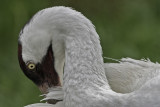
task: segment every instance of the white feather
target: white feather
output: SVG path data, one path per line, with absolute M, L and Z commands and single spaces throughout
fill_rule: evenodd
M 50 91 L 48 93 L 43 95 L 44 96 L 46 97 L 40 101 L 42 101 L 51 99 L 62 100 L 63 100 L 64 93 L 62 87 L 55 87 L 51 88 L 47 91 Z
M 158 63 L 154 63 L 149 60 L 141 59 L 143 60 L 137 60 L 129 58 L 121 58 L 123 59 L 117 61 L 120 63 L 105 63 L 104 65 L 107 78 L 109 82 L 109 84 L 114 91 L 121 93 L 127 93 L 132 92 L 138 89 L 143 85 L 149 80 L 159 75 L 160 73 L 160 64 Z

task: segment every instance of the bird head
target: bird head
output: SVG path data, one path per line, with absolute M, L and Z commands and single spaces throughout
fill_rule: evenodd
M 38 86 L 40 90 L 43 94 L 46 94 L 50 88 L 57 87 L 61 87 L 63 83 L 63 76 L 64 56 L 64 50 L 62 41 L 57 30 L 52 30 L 55 28 L 56 24 L 51 25 L 50 21 L 54 23 L 52 18 L 47 15 L 52 15 L 54 11 L 52 11 L 60 8 L 56 7 L 54 8 L 50 8 L 43 10 L 39 11 L 36 15 L 34 15 L 31 19 L 24 27 L 21 31 L 19 36 L 18 43 L 18 57 L 20 66 L 24 74 Z M 52 37 L 55 36 L 56 34 L 56 37 Z
M 46 52 L 46 53 L 42 59 L 42 61 L 37 63 L 38 62 L 34 62 L 34 60 L 31 60 L 31 59 L 27 61 L 24 61 L 22 51 L 23 53 L 22 49 L 23 47 L 20 42 L 18 45 L 18 55 L 20 66 L 25 75 L 37 85 L 42 93 L 47 93 L 48 89 L 52 87 L 61 86 L 61 84 L 59 76 L 54 66 L 55 66 L 54 58 L 52 49 L 52 45 L 49 46 Z
M 99 38 L 91 22 L 84 16 L 81 13 L 74 10 L 70 8 L 61 6 L 57 6 L 59 7 L 54 7 L 45 9 L 40 11 L 34 15 L 31 19 L 24 27 L 21 31 L 19 36 L 18 43 L 18 53 L 19 63 L 21 68 L 25 75 L 37 85 L 41 91 L 41 92 L 46 94 L 51 88 L 56 87 L 63 86 L 63 74 L 64 72 L 64 78 L 69 76 L 63 70 L 63 68 L 68 70 L 69 69 L 67 67 L 73 66 L 71 65 L 67 66 L 66 59 L 68 58 L 66 54 L 74 54 L 72 48 L 74 47 L 77 49 L 79 45 L 75 44 L 75 41 L 80 42 L 81 45 L 81 39 L 86 41 L 90 39 L 90 36 L 86 36 L 92 34 L 96 33 L 95 34 L 94 38 L 95 36 L 98 40 Z M 64 81 L 64 84 L 68 82 Z M 64 87 L 66 86 L 65 84 Z M 64 65 L 65 62 L 65 66 Z

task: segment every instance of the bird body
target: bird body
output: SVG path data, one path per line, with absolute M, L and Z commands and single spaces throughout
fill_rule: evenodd
M 142 60 L 137 60 L 129 58 L 123 58 L 120 60 L 115 60 L 119 63 L 105 63 L 104 66 L 106 75 L 109 82 L 109 84 L 114 91 L 120 93 L 129 93 L 137 90 L 147 82 L 153 78 L 158 76 L 160 73 L 160 64 L 158 63 L 154 63 L 149 60 L 141 59 Z
M 128 107 L 158 107 L 160 104 L 160 81 L 159 83 L 160 76 L 155 76 L 159 74 L 156 70 L 155 74 L 151 75 L 154 70 L 152 66 L 147 68 L 147 64 L 150 62 L 138 63 L 142 61 L 131 60 L 127 60 L 129 62 L 125 62 L 117 64 L 104 64 L 102 56 L 102 49 L 100 44 L 99 37 L 92 23 L 84 16 L 80 13 L 70 8 L 61 6 L 59 7 L 54 7 L 42 10 L 36 14 L 28 25 L 26 25 L 20 34 L 19 43 L 20 47 L 19 56 L 21 67 L 26 75 L 34 82 L 40 87 L 44 90 L 53 88 L 56 86 L 63 86 L 62 90 L 57 92 L 52 91 L 47 94 L 46 100 L 51 99 L 53 94 L 53 99 L 61 98 L 63 93 L 63 100 L 52 107 L 54 107 L 60 103 L 62 107 Z M 27 71 L 24 64 L 30 61 L 36 66 L 36 70 L 31 69 Z M 138 79 L 142 82 L 136 87 L 134 86 L 138 76 L 142 73 L 141 70 L 148 71 L 148 73 L 141 74 L 146 79 L 140 79 L 141 75 Z M 122 85 L 121 78 L 125 84 L 133 84 L 133 89 L 129 88 L 125 90 Z M 129 83 L 126 83 L 123 77 L 124 73 L 126 79 L 129 78 Z M 119 91 L 120 93 L 112 90 L 109 84 Z M 111 79 L 117 77 L 116 73 L 121 75 L 119 75 L 118 79 Z M 46 64 L 53 65 L 47 68 Z M 116 87 L 115 84 L 119 84 L 120 88 Z M 133 79 L 127 76 L 133 76 Z M 127 69 L 126 65 L 130 65 Z M 38 81 L 35 77 L 39 77 Z M 135 73 L 132 72 L 136 69 Z M 30 71 L 34 71 L 31 74 Z M 63 71 L 63 66 L 64 68 L 64 74 Z M 132 69 L 129 71 L 125 70 Z M 110 82 L 108 78 L 111 80 Z M 35 76 L 31 75 L 34 74 Z

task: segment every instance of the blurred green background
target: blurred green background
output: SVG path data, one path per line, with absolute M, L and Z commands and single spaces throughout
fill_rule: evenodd
M 83 13 L 87 17 L 91 20 L 96 27 L 98 34 L 100 35 L 102 47 L 103 47 L 104 55 L 105 56 L 119 59 L 123 57 L 129 57 L 138 59 L 145 58 L 150 58 L 153 62 L 160 61 L 160 0 L 99 0 L 1 0 L 0 7 L 0 107 L 21 107 L 28 104 L 38 102 L 42 98 L 38 96 L 41 94 L 36 86 L 29 80 L 28 80 L 20 70 L 17 58 L 17 41 L 19 33 L 21 29 L 28 20 L 39 10 L 49 7 L 58 5 L 62 5 L 71 7 Z

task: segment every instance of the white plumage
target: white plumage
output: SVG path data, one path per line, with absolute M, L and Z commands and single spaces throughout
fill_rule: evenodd
M 155 77 L 159 75 L 160 73 L 160 65 L 159 63 L 155 63 L 151 62 L 148 58 L 147 60 L 143 59 L 139 60 L 135 60 L 130 58 L 123 58 L 120 60 L 116 60 L 120 63 L 105 63 L 105 65 L 104 65 L 107 78 L 109 82 L 109 84 L 114 91 L 121 93 L 127 93 L 132 92 L 138 89 L 142 86 L 149 80 L 150 80 Z
M 56 107 L 159 107 L 160 103 L 160 88 L 159 63 L 156 64 L 149 61 L 141 60 L 134 60 L 129 58 L 120 60 L 120 63 L 114 64 L 103 64 L 102 51 L 100 44 L 99 37 L 90 21 L 80 13 L 76 11 L 66 7 L 52 7 L 54 8 L 49 8 L 39 12 L 39 13 L 34 16 L 33 21 L 24 28 L 23 33 L 20 38 L 23 47 L 22 52 L 22 56 L 25 61 L 32 60 L 36 63 L 41 61 L 46 52 L 48 46 L 51 42 L 54 53 L 55 61 L 55 67 L 57 72 L 63 81 L 63 89 L 53 90 L 49 92 L 46 99 L 59 99 L 63 96 L 63 101 L 56 104 L 57 105 L 42 104 L 38 104 L 27 106 L 28 107 L 34 107 L 38 106 L 49 107 L 51 106 Z M 63 74 L 63 65 L 64 67 L 64 77 Z

